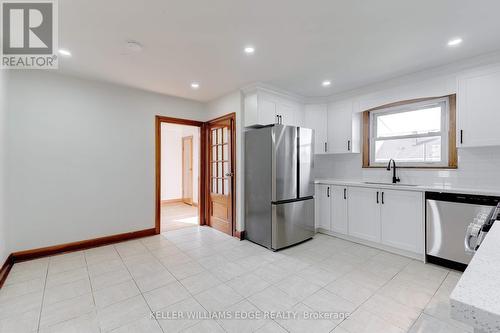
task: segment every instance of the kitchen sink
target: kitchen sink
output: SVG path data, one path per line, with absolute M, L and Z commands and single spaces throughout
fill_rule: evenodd
M 381 182 L 363 182 L 364 184 L 377 185 L 385 185 L 398 186 L 402 186 L 415 187 L 419 185 L 413 184 L 402 184 L 398 183 L 394 184 L 395 183 Z

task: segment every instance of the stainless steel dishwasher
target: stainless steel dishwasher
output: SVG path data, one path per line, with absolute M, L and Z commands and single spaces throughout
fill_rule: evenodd
M 489 214 L 500 201 L 500 197 L 450 193 L 426 192 L 426 261 L 459 270 L 464 270 L 472 258 L 472 254 L 466 252 L 464 241 L 465 234 L 470 223 L 478 216 L 482 214 Z

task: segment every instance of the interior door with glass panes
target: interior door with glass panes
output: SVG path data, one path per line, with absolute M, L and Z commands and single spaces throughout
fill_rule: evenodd
M 212 122 L 208 125 L 209 168 L 210 182 L 209 184 L 210 188 L 208 202 L 208 217 L 207 221 L 208 225 L 220 231 L 230 235 L 233 234 L 232 218 L 233 174 L 233 145 L 234 141 L 233 128 L 233 119 L 223 119 L 223 120 Z

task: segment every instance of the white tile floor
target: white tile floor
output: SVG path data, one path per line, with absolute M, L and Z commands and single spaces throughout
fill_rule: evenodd
M 0 332 L 148 332 L 329 332 L 341 333 L 378 332 L 470 332 L 473 330 L 449 318 L 448 296 L 460 277 L 459 273 L 339 239 L 319 234 L 313 240 L 280 252 L 274 253 L 247 241 L 240 241 L 206 227 L 194 227 L 170 231 L 165 234 L 93 249 L 16 264 L 0 292 Z M 243 319 L 225 318 L 206 319 L 188 318 L 188 312 L 227 311 L 255 314 L 264 311 L 288 311 L 295 311 L 296 319 L 278 318 Z M 330 318 L 308 319 L 306 315 L 320 312 L 337 314 Z M 151 311 L 161 311 L 161 315 L 155 319 L 150 318 Z M 173 315 L 183 313 L 185 318 L 171 319 Z M 346 320 L 343 313 L 351 313 Z

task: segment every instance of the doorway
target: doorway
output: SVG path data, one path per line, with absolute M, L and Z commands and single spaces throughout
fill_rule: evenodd
M 203 182 L 201 169 L 203 153 L 203 122 L 164 117 L 156 117 L 156 229 L 157 233 L 195 227 L 199 226 L 205 208 L 202 187 Z
M 235 169 L 236 165 L 235 156 L 236 149 L 235 122 L 235 114 L 233 113 L 204 123 L 196 121 L 169 117 L 156 116 L 156 193 L 155 214 L 156 234 L 173 230 L 201 225 L 207 225 L 226 234 L 239 237 L 240 233 L 236 232 L 235 225 L 235 192 L 236 186 Z M 180 184 L 180 194 L 173 194 L 178 184 Z M 169 167 L 178 170 L 178 173 L 169 173 Z M 180 144 L 172 145 L 173 141 Z M 169 150 L 180 153 L 173 153 Z M 178 160 L 175 156 L 180 156 Z

